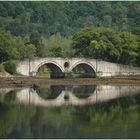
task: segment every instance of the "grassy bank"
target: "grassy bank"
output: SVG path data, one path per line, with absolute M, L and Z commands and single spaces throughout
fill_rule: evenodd
M 129 78 L 131 77 L 123 78 L 82 78 L 66 79 L 49 79 L 45 77 L 27 77 L 19 76 L 16 76 L 12 77 L 0 77 L 0 85 L 8 85 L 23 86 L 27 86 L 38 85 L 38 86 L 46 84 L 61 85 L 87 85 L 98 84 L 96 85 L 103 84 L 140 84 L 140 77 L 133 77 Z

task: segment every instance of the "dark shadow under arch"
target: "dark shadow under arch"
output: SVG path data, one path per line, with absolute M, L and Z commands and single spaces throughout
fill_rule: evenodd
M 81 63 L 77 65 L 72 69 L 73 76 L 75 77 L 88 78 L 95 78 L 96 77 L 96 73 L 94 69 L 88 64 L 84 63 Z M 79 73 L 77 73 L 77 70 L 79 70 Z
M 42 65 L 38 68 L 37 72 L 41 67 L 43 67 L 45 65 L 49 68 L 51 72 L 50 73 L 50 78 L 64 78 L 64 74 L 60 68 L 56 65 L 52 63 L 46 63 Z

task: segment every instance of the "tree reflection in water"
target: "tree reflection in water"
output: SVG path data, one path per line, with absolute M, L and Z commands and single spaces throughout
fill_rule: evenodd
M 95 92 L 96 86 L 97 85 L 80 85 L 82 86 L 77 86 L 73 87 L 72 93 L 77 97 L 80 98 L 87 98 L 92 94 Z
M 139 134 L 140 126 L 140 94 L 132 96 L 123 97 L 118 99 L 114 99 L 107 102 L 104 102 L 92 105 L 93 104 L 82 106 L 76 106 L 68 105 L 70 106 L 50 107 L 43 107 L 35 106 L 31 104 L 29 105 L 25 105 L 19 104 L 16 100 L 17 91 L 13 91 L 4 95 L 0 95 L 0 100 L 1 104 L 0 109 L 0 138 L 140 138 L 140 132 Z M 57 93 L 52 96 L 55 97 L 58 95 Z M 52 87 L 55 89 L 55 93 L 56 91 L 56 87 Z M 45 87 L 42 91 L 44 90 L 45 95 Z M 80 90 L 75 89 L 80 92 Z M 50 86 L 50 89 L 52 90 Z M 42 89 L 37 89 L 40 90 Z
M 35 89 L 39 96 L 43 98 L 44 99 L 54 99 L 61 94 L 61 93 L 65 88 L 65 86 L 50 85 L 49 86 L 37 87 Z
M 51 86 L 40 87 L 36 87 L 35 90 L 37 91 L 38 95 L 44 99 L 54 99 L 58 97 L 62 92 L 64 90 L 71 91 L 76 97 L 81 98 L 86 98 L 90 96 L 92 94 L 93 94 L 96 88 L 96 85 L 89 85 L 73 86 L 68 86 L 60 85 L 62 86 L 54 85 L 49 85 Z

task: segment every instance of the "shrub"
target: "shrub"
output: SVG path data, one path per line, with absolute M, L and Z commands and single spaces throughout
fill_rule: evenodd
M 3 64 L 0 64 L 0 72 L 3 72 L 4 71 L 4 67 Z
M 16 70 L 16 65 L 15 61 L 8 61 L 4 63 L 4 69 L 11 74 L 16 74 L 17 73 Z

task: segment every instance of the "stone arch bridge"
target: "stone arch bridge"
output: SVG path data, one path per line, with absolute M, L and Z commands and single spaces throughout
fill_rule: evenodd
M 38 70 L 41 66 L 46 65 L 51 69 L 51 77 L 54 78 L 64 77 L 69 75 L 75 67 L 79 66 L 84 69 L 85 73 L 84 72 L 85 77 L 94 77 L 99 76 L 97 77 L 112 76 L 119 76 L 124 75 L 122 76 L 135 75 L 140 75 L 140 68 L 138 67 L 133 67 L 125 65 L 122 65 L 105 61 L 98 60 L 96 59 L 78 58 L 69 58 L 53 57 L 55 58 L 49 57 L 51 58 L 38 58 L 31 60 L 26 60 L 18 62 L 17 67 L 17 72 L 23 75 L 30 76 L 35 76 Z

